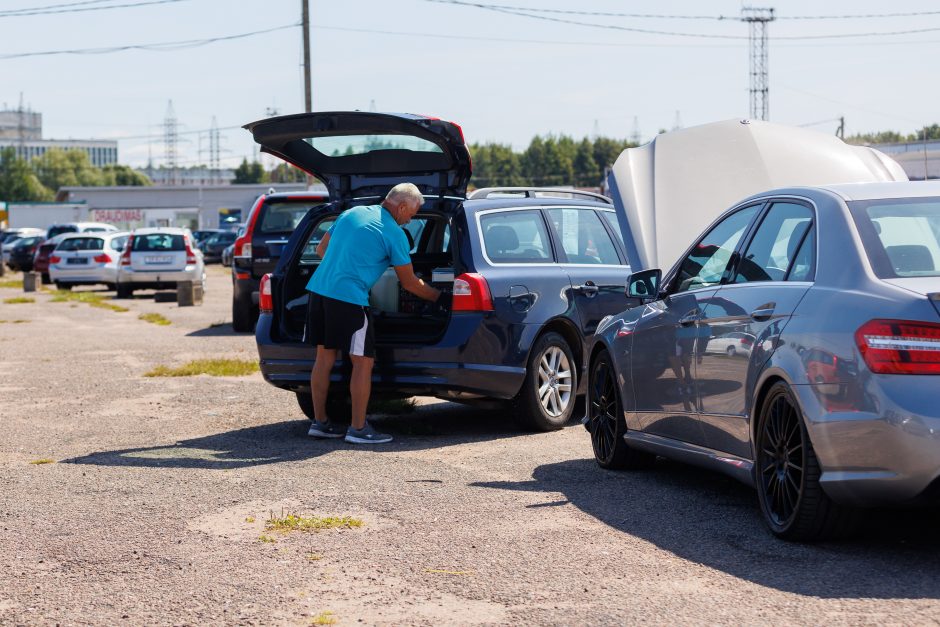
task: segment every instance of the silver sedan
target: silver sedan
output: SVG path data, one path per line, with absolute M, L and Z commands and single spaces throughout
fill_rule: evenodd
M 752 196 L 721 215 L 667 273 L 654 269 L 632 274 L 626 289 L 637 305 L 600 324 L 589 352 L 587 426 L 597 462 L 605 468 L 634 468 L 648 465 L 658 455 L 717 469 L 755 487 L 762 513 L 772 532 L 785 539 L 810 540 L 841 535 L 851 529 L 859 508 L 884 504 L 913 504 L 940 500 L 940 182 L 858 184 L 776 190 Z M 753 340 L 746 358 L 731 359 L 708 346 L 745 334 Z

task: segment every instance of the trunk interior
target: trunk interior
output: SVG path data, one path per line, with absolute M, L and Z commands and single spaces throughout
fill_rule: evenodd
M 418 344 L 432 344 L 444 334 L 451 312 L 433 312 L 433 305 L 402 289 L 394 269 L 389 267 L 371 290 L 370 297 L 377 345 Z M 419 214 L 404 228 L 414 243 L 411 256 L 415 273 L 426 282 L 443 291 L 451 291 L 454 279 L 454 259 L 449 249 L 449 226 L 446 217 L 439 214 Z M 325 217 L 311 229 L 299 259 L 289 264 L 281 287 L 279 300 L 284 304 L 278 308 L 284 317 L 279 326 L 290 341 L 301 341 L 304 335 L 308 297 L 306 285 L 319 266 L 320 260 L 315 253 L 316 246 L 337 217 L 333 214 Z

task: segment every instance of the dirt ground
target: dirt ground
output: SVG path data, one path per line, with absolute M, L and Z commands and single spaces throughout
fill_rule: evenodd
M 662 461 L 652 471 L 611 473 L 595 467 L 587 434 L 579 424 L 548 435 L 521 433 L 508 415 L 424 399 L 412 414 L 377 419 L 377 425 L 396 436 L 393 444 L 371 448 L 306 438 L 307 423 L 292 396 L 265 383 L 259 374 L 242 377 L 145 378 L 149 369 L 205 357 L 256 358 L 253 336 L 231 332 L 229 275 L 215 265 L 203 307 L 180 308 L 144 292 L 119 313 L 79 303 L 52 303 L 50 293 L 34 294 L 35 303 L 3 303 L 22 291 L 0 287 L 0 624 L 339 624 L 440 625 L 455 624 L 940 624 L 940 516 L 925 511 L 874 512 L 858 540 L 809 546 L 779 542 L 764 529 L 752 490 L 720 475 Z M 264 528 L 268 518 L 288 514 L 353 517 L 364 522 L 360 528 L 281 533 Z M 143 312 L 161 312 L 172 324 L 160 327 L 137 318 Z

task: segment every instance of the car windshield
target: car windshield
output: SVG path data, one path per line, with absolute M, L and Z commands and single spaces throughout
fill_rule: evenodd
M 267 203 L 258 232 L 262 234 L 275 233 L 291 233 L 311 208 L 322 203 L 302 202 L 279 202 L 275 201 Z
M 374 135 L 349 135 L 318 137 L 307 140 L 314 148 L 325 155 L 333 157 L 358 155 L 381 150 L 406 150 L 416 152 L 431 152 L 442 153 L 441 148 L 434 143 L 415 136 L 407 135 L 384 134 Z
M 16 249 L 21 249 L 30 247 L 39 242 L 43 238 L 37 237 L 26 237 L 16 241 L 13 248 Z
M 228 244 L 234 242 L 236 237 L 234 233 L 230 232 L 225 232 L 212 235 L 207 241 L 207 244 Z
M 182 234 L 158 233 L 154 233 L 143 235 L 134 235 L 132 250 L 141 252 L 154 251 L 181 251 L 185 249 L 184 238 Z
M 64 240 L 59 244 L 56 250 L 61 251 L 96 250 L 102 250 L 104 246 L 104 239 L 97 237 L 72 237 Z
M 58 235 L 65 233 L 74 233 L 78 232 L 77 227 L 72 225 L 55 225 L 50 227 L 47 233 L 47 238 L 50 239 Z
M 878 277 L 883 278 L 932 276 L 940 276 L 940 198 L 911 198 L 870 201 L 861 201 L 850 204 L 857 225 L 867 254 Z

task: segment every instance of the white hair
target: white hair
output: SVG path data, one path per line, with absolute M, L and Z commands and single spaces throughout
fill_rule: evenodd
M 424 197 L 416 186 L 411 183 L 406 182 L 395 185 L 388 193 L 385 200 L 390 203 L 394 203 L 404 201 L 416 202 L 419 207 L 424 203 Z

